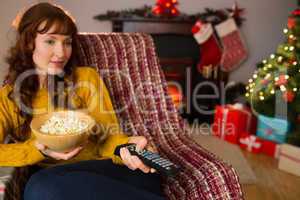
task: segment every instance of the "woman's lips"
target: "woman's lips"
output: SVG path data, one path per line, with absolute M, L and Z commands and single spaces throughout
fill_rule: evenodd
M 49 61 L 52 63 L 64 63 L 64 61 Z
M 56 66 L 60 66 L 64 64 L 64 61 L 51 61 L 50 63 Z

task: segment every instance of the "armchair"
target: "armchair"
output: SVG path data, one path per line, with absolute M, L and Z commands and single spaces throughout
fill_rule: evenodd
M 160 154 L 181 165 L 183 170 L 174 178 L 165 179 L 163 185 L 165 195 L 172 200 L 186 199 L 190 200 L 209 199 L 213 200 L 220 199 L 243 199 L 240 185 L 236 173 L 233 168 L 220 160 L 214 155 L 192 141 L 189 137 L 190 132 L 188 126 L 179 115 L 167 93 L 167 84 L 159 64 L 152 38 L 148 34 L 136 33 L 81 33 L 79 37 L 78 59 L 80 65 L 95 66 L 103 79 L 110 93 L 114 107 L 117 112 L 120 124 L 124 131 L 131 135 L 142 135 L 146 137 L 152 145 L 155 145 Z
M 189 138 L 190 130 L 188 126 L 179 115 L 167 93 L 167 84 L 159 64 L 152 39 L 148 34 L 134 33 L 83 33 L 79 35 L 79 42 L 78 55 L 79 65 L 96 67 L 100 75 L 103 79 L 110 93 L 114 108 L 116 110 L 119 122 L 125 133 L 132 135 L 144 135 L 148 140 L 159 152 L 163 156 L 168 158 L 182 167 L 182 171 L 173 178 L 164 179 L 163 186 L 164 192 L 168 199 L 173 200 L 214 200 L 218 199 L 235 200 L 243 199 L 240 185 L 236 173 L 233 168 L 220 160 L 214 155 L 198 145 Z M 6 185 L 4 200 L 20 200 L 25 185 L 31 172 L 34 168 L 28 166 L 15 169 L 12 175 L 12 178 Z

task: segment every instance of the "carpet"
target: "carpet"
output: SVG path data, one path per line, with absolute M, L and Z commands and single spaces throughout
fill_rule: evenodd
M 242 184 L 255 184 L 257 180 L 255 175 L 253 171 L 245 158 L 238 145 L 235 145 L 222 140 L 217 137 L 209 135 L 203 135 L 196 132 L 195 132 L 191 134 L 191 137 L 195 142 L 214 154 L 221 159 L 232 166 L 236 171 L 239 177 L 241 185 Z

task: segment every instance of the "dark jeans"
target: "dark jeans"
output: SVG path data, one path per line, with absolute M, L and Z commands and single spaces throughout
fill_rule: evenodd
M 94 160 L 90 161 L 83 161 L 78 163 L 58 166 L 40 170 L 31 176 L 26 186 L 24 194 L 24 200 L 88 200 L 159 200 L 164 200 L 164 198 L 161 189 L 160 178 L 158 174 L 145 174 L 139 170 L 133 171 L 124 166 L 116 165 L 109 160 Z

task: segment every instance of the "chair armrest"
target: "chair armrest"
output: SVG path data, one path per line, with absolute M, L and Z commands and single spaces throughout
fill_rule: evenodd
M 237 174 L 233 168 L 219 159 L 213 154 L 209 152 L 197 144 L 192 140 L 186 136 L 178 137 L 167 137 L 168 145 L 160 146 L 160 150 L 164 152 L 168 158 L 181 166 L 182 170 L 176 177 L 165 180 L 164 191 L 170 199 L 189 199 L 193 200 L 204 199 L 202 200 L 211 199 L 243 199 L 243 197 Z

